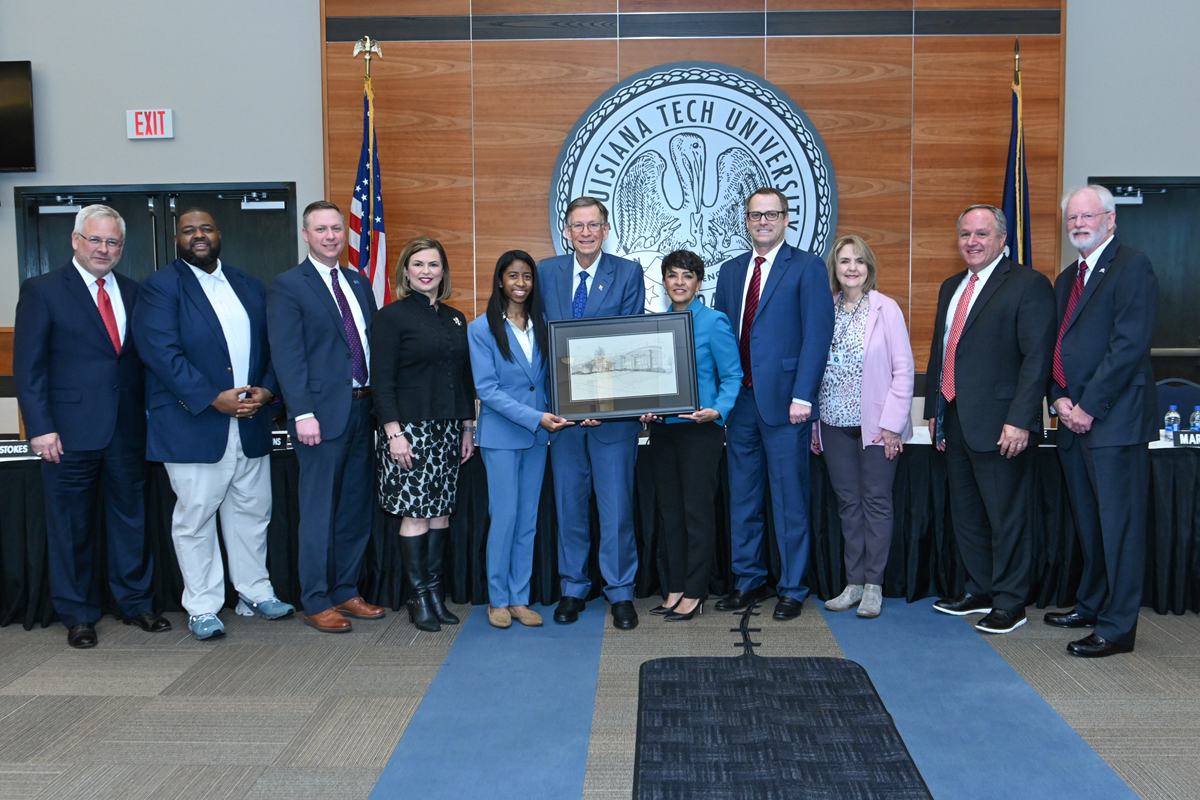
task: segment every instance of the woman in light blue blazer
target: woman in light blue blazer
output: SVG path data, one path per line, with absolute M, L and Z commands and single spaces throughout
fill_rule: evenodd
M 661 266 L 664 288 L 674 311 L 689 311 L 692 316 L 700 410 L 662 420 L 650 414 L 641 419 L 645 422 L 664 422 L 651 426 L 649 450 L 664 547 L 668 599 L 652 611 L 670 621 L 690 620 L 701 611 L 707 595 L 716 536 L 715 498 L 718 487 L 718 466 L 725 444 L 724 424 L 737 399 L 743 375 L 736 338 L 727 315 L 708 307 L 696 296 L 704 278 L 704 261 L 695 253 L 681 249 L 664 256 Z
M 488 621 L 497 628 L 509 628 L 513 619 L 526 626 L 541 626 L 542 616 L 528 608 L 536 523 L 550 434 L 573 424 L 549 412 L 546 376 L 547 333 L 539 299 L 535 263 L 530 254 L 517 250 L 504 253 L 497 262 L 487 312 L 467 325 L 471 364 L 480 408 L 475 443 L 480 450 L 487 472 L 490 523 L 486 553 L 486 564 L 489 593 Z

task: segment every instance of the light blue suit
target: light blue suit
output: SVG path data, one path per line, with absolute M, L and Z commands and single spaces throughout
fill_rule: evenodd
M 485 464 L 488 482 L 490 523 L 486 554 L 490 606 L 497 608 L 528 605 L 538 510 L 549 443 L 549 433 L 539 425 L 543 414 L 549 407 L 546 386 L 546 367 L 535 341 L 531 365 L 507 322 L 504 326 L 513 361 L 505 360 L 489 327 L 487 317 L 482 315 L 467 325 L 471 364 L 477 395 L 481 404 L 475 440 Z
M 574 426 L 563 430 L 552 438 L 554 484 L 559 527 L 559 570 L 563 595 L 586 599 L 592 586 L 588 576 L 588 557 L 591 543 L 590 498 L 594 487 L 600 522 L 599 568 L 606 583 L 605 593 L 610 603 L 632 600 L 638 561 L 632 511 L 635 463 L 640 422 L 609 422 L 593 427 Z M 604 253 L 593 266 L 583 318 L 635 315 L 644 313 L 645 299 L 644 271 L 638 263 Z M 541 294 L 547 320 L 572 319 L 574 253 L 542 260 L 538 265 Z M 593 485 L 593 475 L 602 477 Z
M 706 306 L 699 297 L 692 301 L 687 310 L 691 312 L 700 407 L 715 409 L 720 415 L 715 422 L 721 426 L 725 425 L 739 395 L 743 375 L 737 341 L 730 322 L 726 314 Z M 674 416 L 665 418 L 665 423 L 696 423 Z

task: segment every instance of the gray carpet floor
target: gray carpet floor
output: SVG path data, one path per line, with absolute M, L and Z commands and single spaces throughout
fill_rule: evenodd
M 223 641 L 200 643 L 191 637 L 182 614 L 168 615 L 176 630 L 154 635 L 106 618 L 98 627 L 100 647 L 86 652 L 69 649 L 62 626 L 26 631 L 15 625 L 0 629 L 0 799 L 179 800 L 357 799 L 369 793 L 455 638 L 455 626 L 436 634 L 418 633 L 403 614 L 390 613 L 383 621 L 355 621 L 352 634 L 318 634 L 295 619 L 273 621 L 222 615 L 230 633 Z M 1144 800 L 1181 800 L 1200 796 L 1200 617 L 1142 614 L 1136 653 L 1092 661 L 1071 658 L 1063 649 L 1073 634 L 1041 625 L 1041 612 L 1030 608 L 1031 622 L 1010 635 L 987 639 Z M 658 599 L 637 600 L 642 623 L 634 632 L 605 631 L 584 790 L 586 800 L 627 800 L 631 795 L 639 665 L 647 659 L 683 655 L 738 655 L 737 617 L 710 611 L 688 623 L 667 623 L 647 613 Z M 782 624 L 770 619 L 770 600 L 753 636 L 763 656 L 842 656 L 840 648 L 812 601 L 799 620 Z M 460 616 L 484 611 L 454 606 Z M 886 625 L 885 615 L 860 624 Z

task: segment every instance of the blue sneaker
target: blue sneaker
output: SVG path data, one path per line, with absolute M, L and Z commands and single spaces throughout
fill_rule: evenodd
M 239 595 L 240 601 L 235 611 L 241 616 L 259 616 L 269 620 L 288 617 L 294 614 L 295 608 L 290 604 L 281 601 L 273 595 L 267 599 L 257 603 L 252 602 L 243 596 Z
M 189 626 L 195 636 L 199 641 L 225 635 L 225 630 L 224 626 L 214 613 L 205 613 L 189 617 Z

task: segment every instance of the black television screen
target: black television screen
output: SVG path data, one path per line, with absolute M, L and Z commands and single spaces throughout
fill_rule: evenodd
M 31 61 L 0 61 L 0 172 L 31 172 L 36 170 L 31 71 Z

